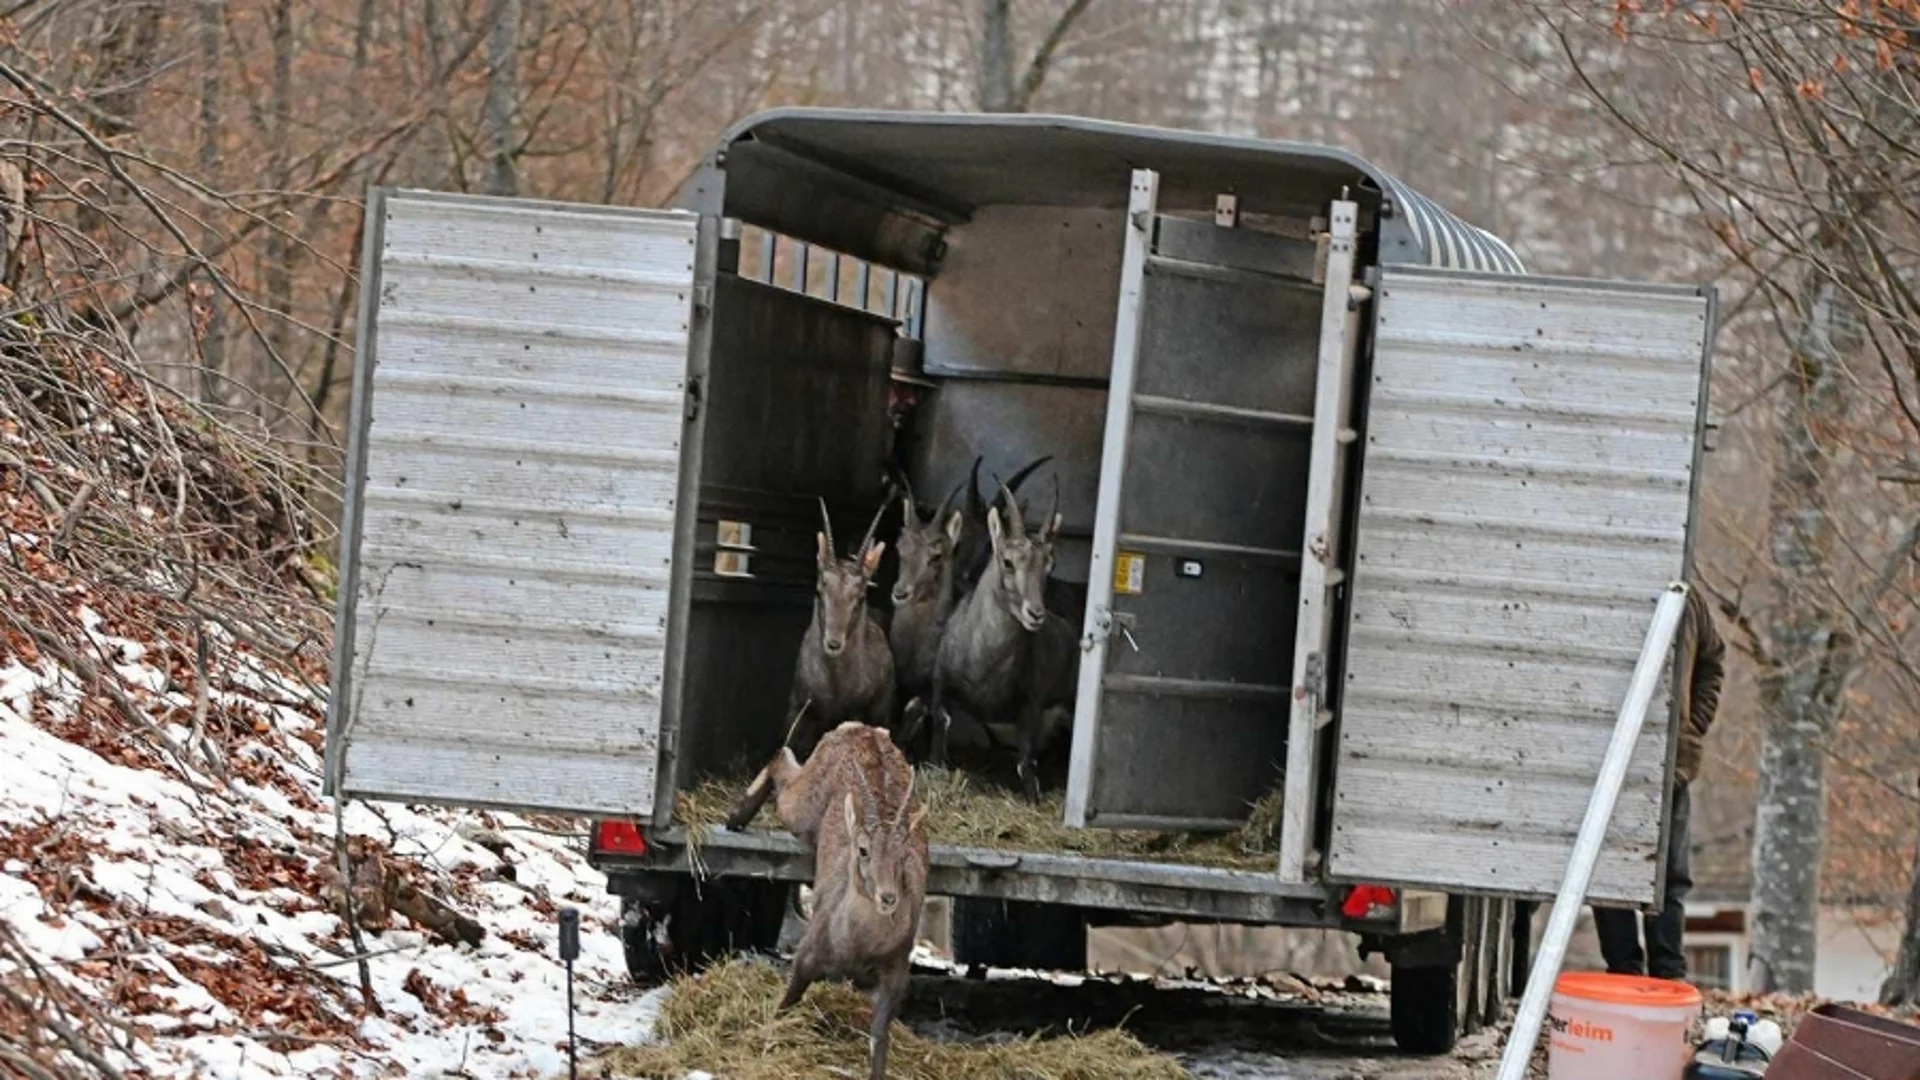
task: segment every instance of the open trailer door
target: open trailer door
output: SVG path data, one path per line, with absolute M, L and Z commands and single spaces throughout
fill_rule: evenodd
M 1372 356 L 1328 866 L 1334 878 L 1518 895 L 1551 896 L 1560 881 L 1659 596 L 1688 570 L 1714 305 L 1710 290 L 1392 267 L 1377 282 Z M 1670 686 L 1664 685 L 1636 750 L 1589 893 L 1592 899 L 1644 905 L 1659 895 L 1670 767 Z
M 1237 828 L 1251 805 L 1276 791 L 1283 773 L 1320 338 L 1299 328 L 1320 326 L 1325 291 L 1348 286 L 1319 283 L 1315 242 L 1232 226 L 1230 212 L 1215 222 L 1159 214 L 1156 173 L 1133 173 L 1091 556 L 1066 817 L 1075 826 L 1196 830 Z
M 684 427 L 689 417 L 688 356 L 699 218 L 695 215 L 399 191 L 374 191 L 368 205 L 328 745 L 328 785 L 339 796 L 651 818 L 656 808 Z

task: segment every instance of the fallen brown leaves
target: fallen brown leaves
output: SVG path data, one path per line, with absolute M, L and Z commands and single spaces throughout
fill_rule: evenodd
M 496 1008 L 478 1006 L 471 1002 L 462 988 L 445 989 L 436 984 L 417 967 L 409 971 L 403 983 L 403 989 L 418 1000 L 436 1017 L 450 1023 L 462 1025 L 489 1026 L 503 1022 L 506 1018 L 504 1013 Z

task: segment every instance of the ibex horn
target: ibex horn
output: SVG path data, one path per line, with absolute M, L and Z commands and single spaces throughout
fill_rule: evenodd
M 878 526 L 888 506 L 890 499 L 883 499 L 867 529 L 858 550 L 858 556 L 863 558 L 871 547 Z
M 967 481 L 962 480 L 954 485 L 940 503 L 933 518 L 934 522 L 942 522 L 950 510 L 952 501 L 959 493 Z
M 902 799 L 894 820 L 894 826 L 897 827 L 906 820 L 911 805 L 913 793 L 917 782 L 917 770 L 909 768 L 909 785 Z
M 862 808 L 867 828 L 872 829 L 878 822 L 880 817 L 876 798 L 869 781 L 863 769 L 854 769 L 853 774 L 861 787 L 862 801 Z
M 1024 535 L 1025 529 L 1024 514 L 1011 490 L 1004 481 L 999 481 L 996 475 L 996 480 L 1004 498 L 1006 506 L 1006 521 L 1002 525 L 1010 528 L 1014 535 Z
M 818 497 L 823 526 L 829 550 L 832 555 L 838 557 L 839 551 L 835 543 L 828 509 L 823 497 Z

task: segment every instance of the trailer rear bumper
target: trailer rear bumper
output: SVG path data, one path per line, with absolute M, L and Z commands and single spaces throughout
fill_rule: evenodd
M 1042 853 L 1010 852 L 935 844 L 930 851 L 929 894 L 1026 901 L 1182 921 L 1204 921 L 1345 929 L 1373 934 L 1394 935 L 1419 931 L 1433 908 L 1419 893 L 1373 918 L 1353 919 L 1341 911 L 1346 887 L 1282 882 L 1274 873 Z M 623 895 L 639 895 L 649 879 L 694 874 L 710 877 L 745 877 L 804 882 L 812 877 L 811 857 L 796 839 L 783 833 L 712 831 L 690 847 L 683 829 L 649 832 L 644 855 L 595 851 L 591 862 L 609 876 L 609 889 Z

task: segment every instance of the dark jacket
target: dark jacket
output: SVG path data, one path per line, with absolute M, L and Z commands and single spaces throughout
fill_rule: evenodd
M 1679 700 L 1679 717 L 1675 780 L 1677 784 L 1688 784 L 1696 777 L 1702 762 L 1705 738 L 1715 718 L 1724 676 L 1725 646 L 1717 631 L 1712 613 L 1703 591 L 1696 588 L 1689 592 L 1686 610 L 1679 627 L 1675 685 L 1683 690 Z

